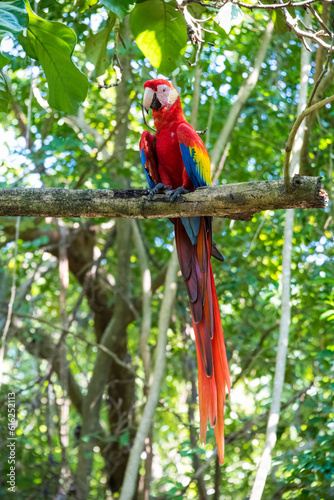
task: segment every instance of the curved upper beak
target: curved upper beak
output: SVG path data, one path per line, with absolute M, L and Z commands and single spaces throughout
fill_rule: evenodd
M 145 88 L 143 100 L 143 105 L 147 113 L 148 113 L 150 108 L 153 101 L 154 95 L 154 91 L 150 88 Z
M 159 109 L 161 108 L 161 104 L 157 97 L 156 93 L 151 89 L 152 88 L 147 87 L 144 92 L 143 105 L 147 113 L 148 113 L 150 108 L 155 109 Z

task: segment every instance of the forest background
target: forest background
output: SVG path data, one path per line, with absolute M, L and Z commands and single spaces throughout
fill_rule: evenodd
M 0 498 L 8 498 L 8 393 L 16 393 L 16 489 L 20 499 L 80 498 L 199 499 L 289 498 L 334 499 L 333 323 L 334 319 L 333 234 L 333 204 L 324 209 L 266 210 L 245 221 L 220 218 L 213 221 L 214 240 L 226 261 L 213 263 L 233 386 L 226 408 L 226 460 L 222 468 L 217 463 L 213 430 L 208 430 L 207 445 L 200 445 L 195 346 L 186 292 L 173 251 L 173 225 L 166 219 L 145 220 L 100 218 L 0 217 L 0 299 L 1 469 Z M 146 187 L 146 179 L 140 161 L 138 144 L 144 127 L 141 106 L 144 82 L 157 76 L 171 77 L 179 89 L 186 117 L 201 132 L 212 161 L 214 182 L 220 184 L 281 179 L 283 174 L 285 146 L 295 120 L 312 95 L 313 104 L 334 93 L 332 60 L 334 11 L 331 2 L 299 2 L 293 6 L 269 5 L 255 9 L 241 2 L 100 0 L 70 2 L 43 0 L 29 5 L 20 0 L 0 1 L 0 117 L 0 188 L 133 189 Z M 329 103 L 309 116 L 292 153 L 292 167 L 303 175 L 322 176 L 322 184 L 332 198 L 334 107 Z M 254 481 L 264 448 L 272 455 L 271 469 L 265 485 Z M 278 404 L 279 422 L 271 437 L 266 426 L 272 403 Z M 281 350 L 283 365 L 275 362 L 280 338 L 286 348 L 289 336 L 288 356 Z M 273 383 L 284 382 L 283 392 L 273 390 Z M 148 433 L 136 432 L 144 420 Z

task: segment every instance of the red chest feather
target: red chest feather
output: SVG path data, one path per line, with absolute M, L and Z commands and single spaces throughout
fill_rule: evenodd
M 176 131 L 176 128 L 168 128 L 160 131 L 156 136 L 157 137 L 156 148 L 158 160 L 158 167 L 160 176 L 162 180 L 162 182 L 168 185 L 172 185 L 173 189 L 182 186 L 183 181 L 182 178 L 184 167 Z

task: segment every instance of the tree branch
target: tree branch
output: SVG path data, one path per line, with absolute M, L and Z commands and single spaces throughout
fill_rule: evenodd
M 275 10 L 284 8 L 307 7 L 319 0 L 306 0 L 298 2 L 292 2 L 292 0 L 285 3 L 278 4 L 272 3 L 274 4 L 262 4 L 264 3 L 256 4 L 250 4 L 237 0 L 230 0 L 230 3 L 252 10 L 256 9 L 271 10 Z M 324 2 L 329 2 L 332 0 L 321 0 Z
M 290 186 L 290 157 L 294 141 L 299 128 L 303 121 L 305 117 L 309 115 L 320 108 L 334 101 L 334 95 L 331 96 L 316 103 L 304 109 L 304 111 L 299 115 L 292 128 L 288 139 L 285 152 L 286 150 L 284 161 L 284 180 L 286 189 L 288 190 Z
M 153 200 L 149 200 L 146 190 L 74 190 L 49 188 L 45 189 L 0 189 L 0 216 L 80 217 L 160 218 L 187 217 L 197 215 L 208 215 L 239 220 L 251 220 L 253 214 L 266 210 L 271 210 L 293 208 L 324 208 L 327 203 L 327 195 L 321 190 L 320 177 L 304 177 L 297 175 L 292 178 L 290 192 L 285 191 L 283 180 L 265 181 L 242 183 L 200 188 L 193 192 L 181 197 L 175 203 L 170 203 L 168 194 L 156 195 Z M 303 112 L 301 116 L 312 108 L 313 106 Z

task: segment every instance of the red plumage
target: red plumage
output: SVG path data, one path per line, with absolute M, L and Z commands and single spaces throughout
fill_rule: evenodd
M 224 418 L 225 386 L 230 390 L 230 379 L 218 301 L 210 259 L 213 254 L 217 259 L 221 257 L 212 242 L 212 226 L 210 217 L 198 217 L 174 219 L 176 244 L 182 276 L 185 282 L 189 298 L 196 343 L 199 382 L 200 430 L 201 440 L 205 443 L 207 419 L 215 431 L 220 464 L 224 462 Z M 152 106 L 156 132 L 155 136 L 145 131 L 142 135 L 140 146 L 143 164 L 151 187 L 161 182 L 173 189 L 182 187 L 188 190 L 193 190 L 197 187 L 211 183 L 209 158 L 202 140 L 188 123 L 183 114 L 180 98 L 170 82 L 161 79 L 145 82 L 144 106 Z

